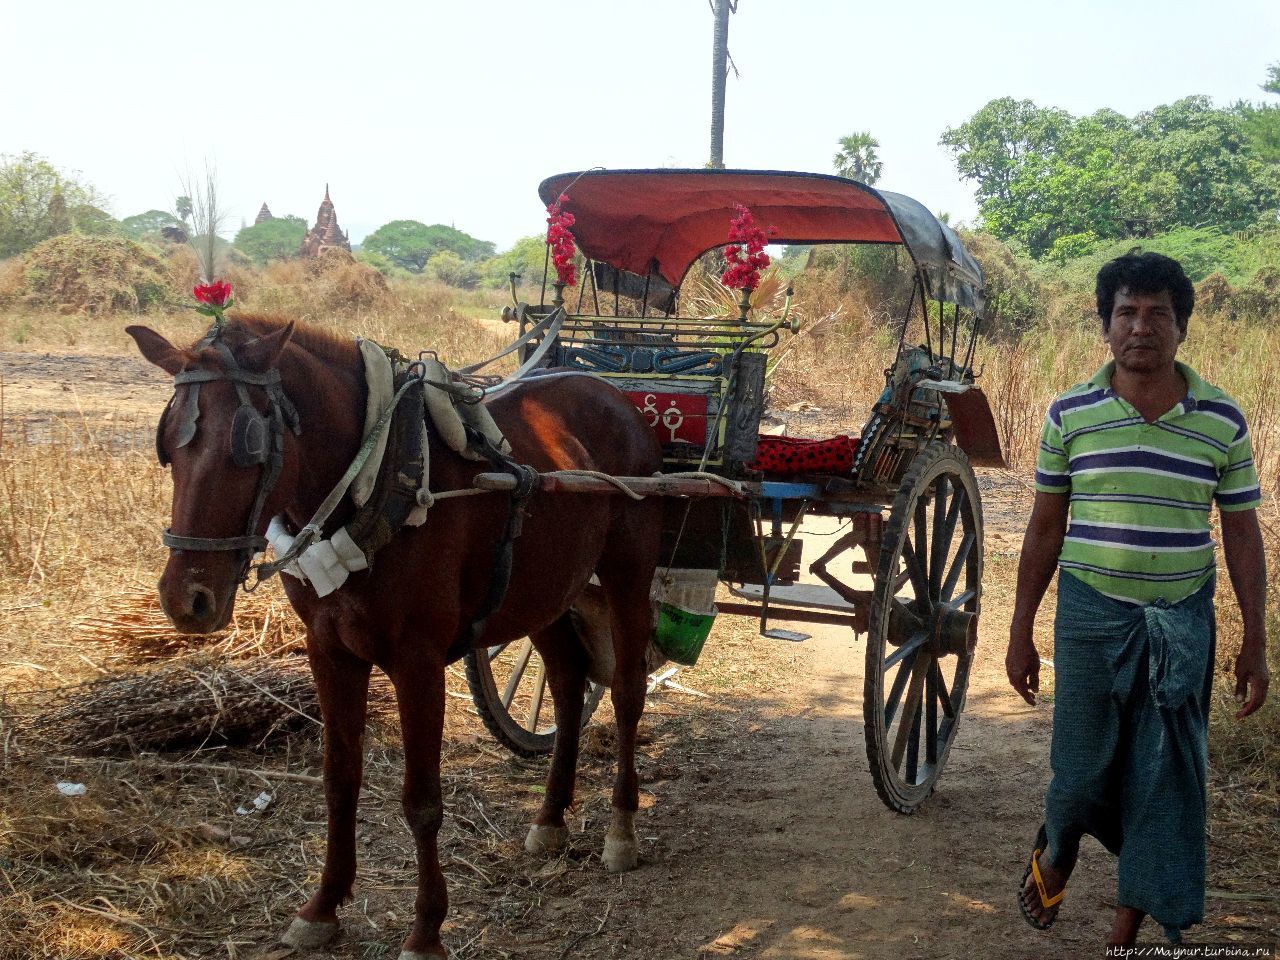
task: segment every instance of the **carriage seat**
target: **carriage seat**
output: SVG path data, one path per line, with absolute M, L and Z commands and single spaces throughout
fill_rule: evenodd
M 851 473 L 860 439 L 854 435 L 841 435 L 824 439 L 808 439 L 769 435 L 761 435 L 759 439 L 755 458 L 749 468 L 772 478 L 791 477 L 804 474 L 847 475 Z

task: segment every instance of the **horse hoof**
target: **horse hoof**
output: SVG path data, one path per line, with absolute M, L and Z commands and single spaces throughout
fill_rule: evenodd
M 562 826 L 540 825 L 531 825 L 525 841 L 525 850 L 532 854 L 542 854 L 557 853 L 563 849 L 567 843 L 568 837 L 568 829 Z
M 634 837 L 616 837 L 612 835 L 607 835 L 602 856 L 602 860 L 608 873 L 621 873 L 635 869 L 638 865 L 639 860 L 637 843 Z
M 281 939 L 281 943 L 299 950 L 313 950 L 324 946 L 331 942 L 338 933 L 339 927 L 338 922 L 312 922 L 296 916 L 288 929 Z

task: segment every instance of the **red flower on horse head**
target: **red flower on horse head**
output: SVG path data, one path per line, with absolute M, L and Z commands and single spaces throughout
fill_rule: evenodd
M 196 300 L 211 307 L 224 308 L 229 304 L 231 296 L 231 285 L 225 281 L 215 281 L 208 284 L 199 284 L 194 287 L 193 293 Z
M 219 329 L 224 322 L 224 312 L 231 304 L 231 286 L 229 282 L 216 280 L 206 284 L 197 284 L 193 289 L 193 295 L 200 305 L 195 307 L 196 311 L 214 320 L 214 323 Z

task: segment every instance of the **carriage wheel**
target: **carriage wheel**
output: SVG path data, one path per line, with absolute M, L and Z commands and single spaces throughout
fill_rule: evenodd
M 470 650 L 465 657 L 467 679 L 477 711 L 485 726 L 500 743 L 519 756 L 531 758 L 550 753 L 554 745 L 555 731 L 554 706 L 542 659 L 529 637 L 504 645 Z M 588 680 L 582 722 L 585 728 L 599 703 L 606 687 Z
M 870 768 L 877 791 L 889 808 L 911 814 L 933 792 L 955 738 L 964 703 L 977 635 L 980 603 L 983 547 L 981 503 L 973 470 L 963 452 L 948 443 L 932 443 L 917 455 L 900 484 L 884 534 L 873 590 L 866 657 L 864 697 L 865 734 Z

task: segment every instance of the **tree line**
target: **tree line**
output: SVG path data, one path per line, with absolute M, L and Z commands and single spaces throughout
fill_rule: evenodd
M 944 129 L 939 142 L 951 152 L 959 175 L 974 185 L 979 214 L 973 229 L 1009 245 L 1014 253 L 1054 264 L 1089 257 L 1122 240 L 1181 236 L 1184 242 L 1197 231 L 1224 234 L 1276 229 L 1280 197 L 1280 103 L 1242 101 L 1220 108 L 1204 96 L 1190 96 L 1128 117 L 1107 108 L 1082 117 L 1012 97 L 993 99 L 962 124 Z M 78 174 L 65 172 L 33 153 L 0 158 L 0 259 L 14 256 L 59 233 L 116 234 L 151 241 L 182 236 L 191 207 L 187 198 L 176 198 L 173 211 L 151 210 L 116 221 L 106 212 L 103 197 Z M 495 246 L 448 225 L 396 219 L 366 236 L 357 255 L 384 273 L 424 274 L 457 286 L 504 283 L 508 272 L 539 280 L 545 254 L 541 236 L 527 237 L 499 255 Z M 241 228 L 231 245 L 257 264 L 294 256 L 308 227 L 301 217 L 285 216 Z M 882 173 L 878 141 L 866 130 L 840 138 L 832 167 L 842 175 L 873 185 Z M 1280 62 L 1269 66 L 1261 90 L 1280 95 Z

